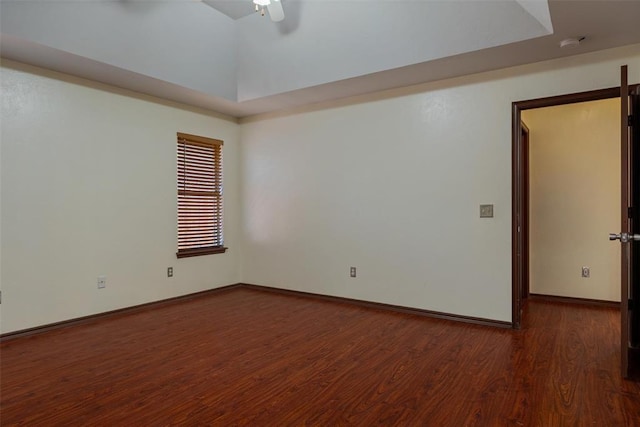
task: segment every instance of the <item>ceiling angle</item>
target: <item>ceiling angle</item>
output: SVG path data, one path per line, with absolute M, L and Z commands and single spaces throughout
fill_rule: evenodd
M 265 7 L 268 9 L 269 15 L 273 22 L 281 22 L 284 18 L 284 13 L 281 1 L 279 0 L 253 0 L 255 7 L 256 12 L 260 12 L 263 17 L 265 14 Z

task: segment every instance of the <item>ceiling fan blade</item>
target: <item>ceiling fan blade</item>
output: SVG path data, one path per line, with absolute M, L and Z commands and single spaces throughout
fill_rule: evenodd
M 279 22 L 283 20 L 284 18 L 284 13 L 281 1 L 279 0 L 272 0 L 270 4 L 267 7 L 271 20 L 275 22 Z

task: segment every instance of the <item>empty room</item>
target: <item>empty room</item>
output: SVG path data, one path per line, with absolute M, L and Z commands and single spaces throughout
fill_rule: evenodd
M 640 426 L 640 149 L 640 33 L 640 1 L 485 0 L 477 1 L 166 0 L 1 0 L 0 13 L 0 425 L 67 426 L 245 425 L 250 426 Z M 552 122 L 565 129 L 550 139 L 545 131 Z M 593 126 L 603 118 L 608 133 Z

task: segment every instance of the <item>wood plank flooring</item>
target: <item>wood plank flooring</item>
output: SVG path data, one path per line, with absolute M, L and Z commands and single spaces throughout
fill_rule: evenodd
M 640 426 L 640 384 L 623 380 L 619 374 L 619 310 L 534 300 L 527 305 L 523 330 L 517 331 L 466 324 L 307 298 L 239 288 L 146 311 L 104 319 L 95 322 L 3 342 L 0 346 L 1 426 L 162 426 L 166 425 L 259 426 L 543 426 Z

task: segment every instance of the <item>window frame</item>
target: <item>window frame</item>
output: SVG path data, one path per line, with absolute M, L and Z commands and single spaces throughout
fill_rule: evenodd
M 176 155 L 177 213 L 177 237 L 178 249 L 176 253 L 177 258 L 181 258 L 223 253 L 229 248 L 224 246 L 224 228 L 223 213 L 224 209 L 223 182 L 223 141 L 216 139 L 178 132 L 177 137 Z M 180 249 L 181 241 L 185 236 L 181 234 L 181 226 L 185 225 L 181 220 L 181 197 L 194 196 L 210 197 L 214 205 L 213 212 L 211 217 L 213 224 L 216 224 L 211 235 L 218 244 L 210 246 L 203 246 Z M 187 189 L 188 177 L 188 169 L 184 159 L 186 155 L 186 149 L 187 145 L 209 148 L 213 148 L 212 170 L 214 175 L 212 179 L 215 188 L 217 180 L 218 190 L 201 190 L 196 191 Z M 183 164 L 180 163 L 180 151 L 182 147 L 183 153 Z

